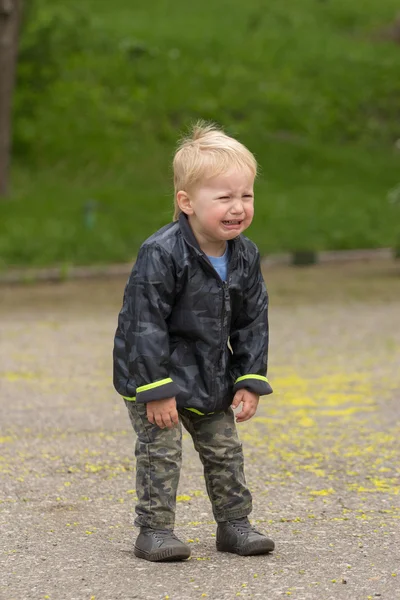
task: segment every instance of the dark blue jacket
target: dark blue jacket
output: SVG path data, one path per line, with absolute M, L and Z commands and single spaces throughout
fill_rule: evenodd
M 268 298 L 260 267 L 260 257 L 256 245 L 242 234 L 229 242 L 230 249 L 227 282 L 223 282 L 198 244 L 186 216 L 182 214 L 178 222 L 168 224 L 143 243 L 126 286 L 114 344 L 114 386 L 125 399 L 143 402 L 176 396 L 178 406 L 188 408 L 202 414 L 225 409 L 231 404 L 235 392 L 241 388 L 247 388 L 261 395 L 273 393 L 266 377 L 268 349 Z

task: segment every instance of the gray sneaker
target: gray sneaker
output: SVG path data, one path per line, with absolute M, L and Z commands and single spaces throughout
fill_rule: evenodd
M 191 552 L 189 547 L 182 542 L 174 535 L 173 531 L 164 529 L 154 529 L 147 527 L 141 527 L 134 548 L 134 554 L 138 557 L 147 560 L 156 562 L 169 561 L 175 561 L 184 560 L 190 557 Z
M 235 553 L 244 556 L 266 554 L 274 550 L 275 546 L 274 542 L 256 530 L 250 523 L 247 517 L 218 523 L 216 542 L 217 550 L 219 551 Z

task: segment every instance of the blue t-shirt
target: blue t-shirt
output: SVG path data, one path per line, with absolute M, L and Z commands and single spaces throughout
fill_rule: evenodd
M 224 254 L 220 257 L 207 256 L 212 265 L 219 275 L 224 282 L 227 278 L 227 274 L 229 259 L 229 248 L 228 243 Z

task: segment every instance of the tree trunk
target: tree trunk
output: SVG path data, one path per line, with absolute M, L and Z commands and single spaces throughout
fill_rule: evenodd
M 19 30 L 22 0 L 0 0 L 0 196 L 4 196 L 8 193 L 9 177 L 9 172 L 11 157 L 11 145 L 12 131 L 11 127 L 12 99 L 15 81 Z

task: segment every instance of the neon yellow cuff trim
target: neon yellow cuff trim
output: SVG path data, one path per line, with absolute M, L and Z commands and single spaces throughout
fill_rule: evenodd
M 214 412 L 208 413 L 203 413 L 198 410 L 194 408 L 185 407 L 185 409 L 201 416 L 209 415 L 214 414 Z
M 122 396 L 126 401 L 130 401 L 134 402 L 136 401 L 136 397 L 130 397 Z
M 169 383 L 173 383 L 173 381 L 171 378 L 167 378 L 165 379 L 141 386 L 136 389 L 137 394 L 138 393 L 146 391 Z
M 238 378 L 237 379 L 235 382 L 235 384 L 241 381 L 248 379 L 255 379 L 263 381 L 267 383 L 269 383 L 267 377 L 255 374 L 248 374 L 250 375 L 245 375 Z

